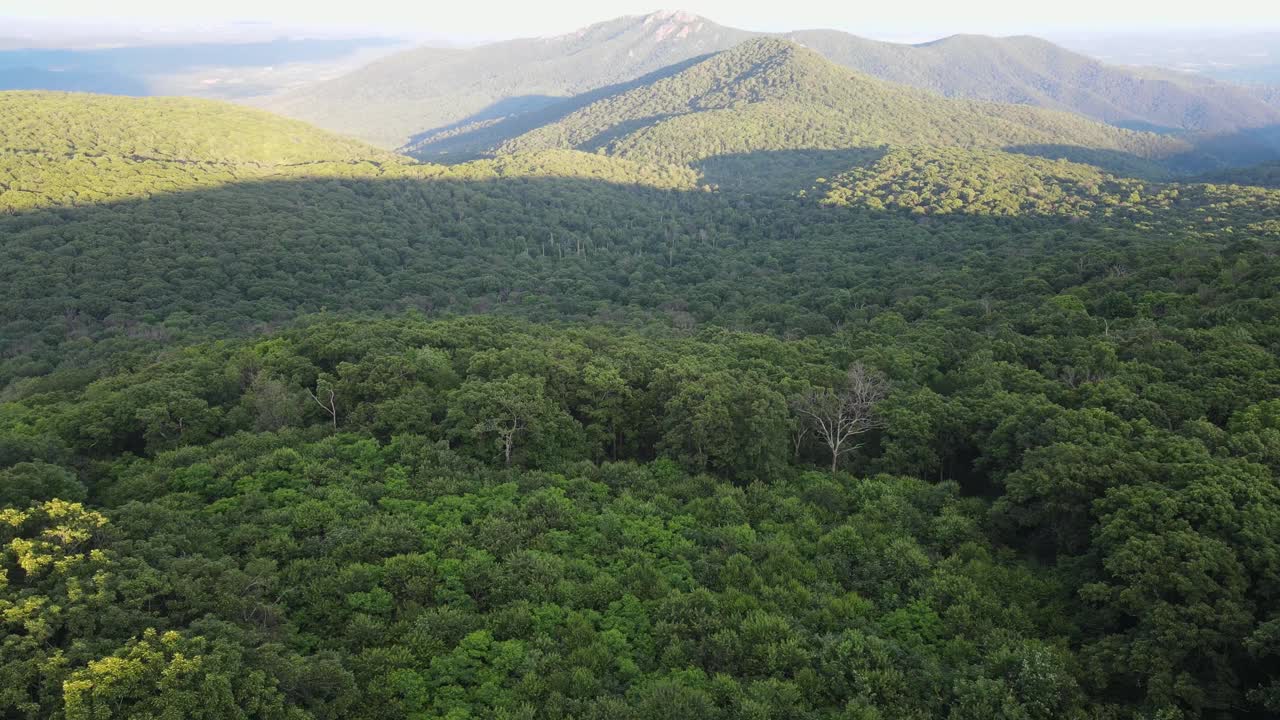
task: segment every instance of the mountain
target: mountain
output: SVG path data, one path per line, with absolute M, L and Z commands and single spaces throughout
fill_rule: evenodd
M 1116 128 L 1066 113 L 1028 107 L 942 98 L 930 92 L 894 85 L 835 65 L 814 52 L 784 39 L 764 38 L 749 41 L 672 75 L 600 100 L 502 145 L 503 153 L 565 147 L 641 161 L 690 164 L 717 157 L 800 150 L 842 150 L 896 146 L 1019 147 L 1031 152 L 1097 159 L 1106 152 L 1140 165 L 1143 160 L 1183 161 L 1192 148 L 1178 139 Z
M 639 78 L 728 49 L 762 34 L 724 27 L 691 13 L 668 11 L 641 16 L 619 18 L 558 37 L 509 41 L 470 49 L 422 48 L 390 56 L 345 76 L 303 88 L 270 102 L 268 108 L 389 148 L 405 147 L 423 157 L 446 153 L 469 156 L 595 100 L 583 94 L 633 82 Z M 839 64 L 874 77 L 929 90 L 951 97 L 1021 104 L 1067 111 L 1119 126 L 1182 133 L 1232 134 L 1245 129 L 1280 127 L 1280 108 L 1257 90 L 1170 71 L 1108 65 L 1033 37 L 954 36 L 919 46 L 882 42 L 830 30 L 803 30 L 783 35 Z M 1243 158 L 1280 148 L 1280 138 L 1233 138 Z
M 999 38 L 976 35 L 959 35 L 920 45 L 904 45 L 874 41 L 835 31 L 816 30 L 791 33 L 789 37 L 840 64 L 884 79 L 934 91 L 947 96 L 1023 104 L 1069 111 L 1119 126 L 1140 129 L 1218 133 L 1280 124 L 1280 110 L 1255 96 L 1250 89 L 1189 74 L 1153 68 L 1111 66 L 1035 37 L 1022 36 Z
M 487 122 L 543 108 L 564 98 L 630 80 L 680 62 L 728 48 L 754 34 L 724 27 L 689 13 L 668 10 L 641 17 L 622 17 L 558 37 L 514 40 L 471 49 L 422 48 L 392 55 L 344 76 L 289 94 L 270 103 L 267 107 L 392 149 L 411 142 L 416 135 Z

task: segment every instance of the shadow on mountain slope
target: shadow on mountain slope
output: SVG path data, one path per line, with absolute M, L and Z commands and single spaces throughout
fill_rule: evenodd
M 1003 148 L 1008 152 L 1033 156 L 1054 160 L 1063 159 L 1082 164 L 1091 165 L 1111 174 L 1150 180 L 1167 180 L 1175 175 L 1164 162 L 1151 160 L 1129 153 L 1113 150 L 1086 148 L 1070 145 L 1042 144 L 1040 145 L 1016 145 Z
M 1006 147 L 1006 151 L 1054 159 L 1061 158 L 1095 166 L 1115 175 L 1157 180 L 1196 175 L 1222 168 L 1243 167 L 1280 159 L 1280 126 L 1268 126 L 1212 135 L 1183 135 L 1192 146 L 1191 150 L 1156 161 L 1120 151 L 1084 148 L 1066 145 L 1026 145 Z
M 841 150 L 813 150 L 768 151 L 718 156 L 698 162 L 693 167 L 702 174 L 704 182 L 726 191 L 754 193 L 792 193 L 807 189 L 819 178 L 834 176 L 858 166 L 873 164 L 886 155 L 886 148 L 853 148 Z
M 456 122 L 423 131 L 414 135 L 402 150 L 425 157 L 445 154 L 469 152 L 476 154 L 487 148 L 481 138 L 502 134 L 502 128 L 507 128 L 512 121 L 565 102 L 563 97 L 544 95 L 521 95 L 504 98 L 471 115 Z
M 672 65 L 627 82 L 608 86 L 566 98 L 541 95 L 516 96 L 505 98 L 464 119 L 446 126 L 431 129 L 415 134 L 401 151 L 418 158 L 440 161 L 447 155 L 452 160 L 470 159 L 487 154 L 503 143 L 544 125 L 554 123 L 595 102 L 678 73 L 709 58 L 706 54 Z
M 955 290 L 940 268 L 973 267 L 971 291 L 999 294 L 1003 284 L 1035 276 L 1037 264 L 1050 254 L 1130 252 L 1141 245 L 1176 243 L 1189 225 L 1174 216 L 1138 227 L 1128 221 L 1082 219 L 1069 234 L 1058 217 L 922 217 L 904 212 L 822 208 L 811 198 L 659 189 L 594 179 L 551 177 L 451 180 L 328 177 L 247 182 L 86 207 L 54 208 L 0 217 L 0 386 L 65 365 L 98 367 L 141 360 L 172 341 L 226 337 L 275 327 L 300 315 L 326 311 L 373 313 L 415 311 L 427 314 L 509 313 L 539 321 L 659 322 L 688 328 L 703 323 L 789 336 L 823 334 L 876 310 L 894 309 L 909 319 L 922 317 L 934 295 Z M 1140 260 L 1118 257 L 1114 263 L 1141 268 Z M 1043 286 L 1062 272 L 1054 265 Z

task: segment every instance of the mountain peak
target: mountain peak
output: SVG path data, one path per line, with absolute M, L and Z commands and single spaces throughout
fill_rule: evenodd
M 652 23 L 669 22 L 667 21 L 685 23 L 705 21 L 705 19 L 693 13 L 682 10 L 658 10 L 643 16 L 643 23 L 647 25 Z
M 803 64 L 815 68 L 824 67 L 830 70 L 838 70 L 836 66 L 797 42 L 787 38 L 774 36 L 761 36 L 744 41 L 722 53 L 721 59 L 727 63 L 760 64 L 780 65 Z
M 700 32 L 712 24 L 704 18 L 688 11 L 680 10 L 659 10 L 642 17 L 640 25 L 649 37 L 658 43 L 671 39 L 681 40 Z
M 729 50 L 731 52 L 740 50 L 756 52 L 791 53 L 801 50 L 803 46 L 799 43 L 786 37 L 765 35 L 745 40 Z

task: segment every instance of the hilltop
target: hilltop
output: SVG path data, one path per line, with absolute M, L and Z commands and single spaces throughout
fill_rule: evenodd
M 600 100 L 502 145 L 504 153 L 563 147 L 651 162 L 694 163 L 715 157 L 793 150 L 837 150 L 899 146 L 1015 147 L 1058 155 L 1097 155 L 1101 150 L 1134 160 L 1173 160 L 1192 151 L 1190 146 L 1174 138 L 1119 129 L 1065 113 L 1020 106 L 947 99 L 928 92 L 894 85 L 838 66 L 793 42 L 770 37 L 749 41 L 674 74 Z

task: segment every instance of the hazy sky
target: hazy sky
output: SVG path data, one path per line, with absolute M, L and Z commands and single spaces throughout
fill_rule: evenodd
M 691 0 L 678 6 L 730 26 L 766 31 L 827 27 L 869 34 L 922 34 L 958 32 L 1006 33 L 1090 29 L 1280 29 L 1280 0 L 1217 0 L 1208 3 L 1183 0 L 927 0 L 842 2 L 838 0 Z M 362 28 L 380 27 L 408 34 L 450 35 L 475 39 L 558 34 L 600 20 L 626 14 L 643 14 L 657 9 L 654 0 L 487 1 L 483 0 L 365 0 L 338 3 L 324 0 L 222 0 L 194 2 L 183 0 L 0 0 L 0 17 L 88 21 L 98 19 L 138 26 L 235 21 L 261 21 L 289 25 L 345 25 Z

